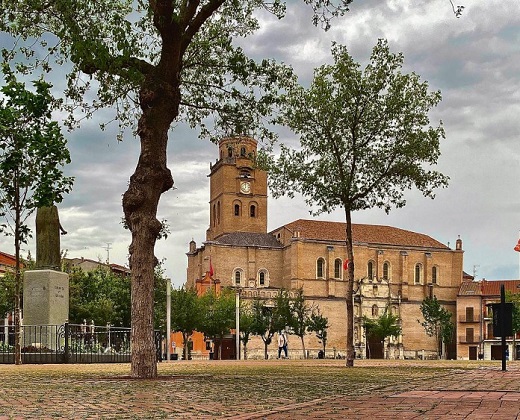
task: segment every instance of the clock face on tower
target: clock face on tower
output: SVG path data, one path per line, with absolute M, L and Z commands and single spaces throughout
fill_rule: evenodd
M 245 194 L 249 194 L 251 191 L 251 186 L 250 182 L 246 182 L 244 181 L 240 183 L 240 191 Z

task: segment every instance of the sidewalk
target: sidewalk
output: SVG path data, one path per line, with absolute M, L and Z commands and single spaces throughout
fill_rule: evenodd
M 505 419 L 520 419 L 520 362 L 510 362 L 506 372 L 501 371 L 500 362 L 428 361 L 356 361 L 355 368 L 347 369 L 341 360 L 271 360 L 267 361 L 183 361 L 159 364 L 159 378 L 152 380 L 136 380 L 128 377 L 129 365 L 30 365 L 18 366 L 0 365 L 0 420 L 16 419 L 237 419 Z
M 421 384 L 415 388 L 407 391 L 392 390 L 391 387 L 379 393 L 353 398 L 346 396 L 334 397 L 281 408 L 267 412 L 232 417 L 238 420 L 255 419 L 418 419 L 520 419 L 520 370 L 510 368 L 505 372 L 497 368 L 483 368 L 467 372 L 462 371 L 454 374 L 452 378 L 444 377 Z

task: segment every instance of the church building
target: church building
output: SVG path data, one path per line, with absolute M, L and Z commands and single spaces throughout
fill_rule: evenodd
M 344 355 L 346 347 L 346 273 L 342 266 L 346 258 L 345 231 L 346 223 L 303 219 L 293 221 L 268 232 L 268 190 L 267 173 L 254 166 L 257 140 L 241 136 L 224 138 L 219 143 L 219 156 L 215 163 L 210 165 L 210 216 L 206 239 L 200 247 L 192 240 L 189 246 L 186 286 L 202 290 L 210 284 L 239 289 L 241 299 L 262 298 L 270 305 L 281 288 L 294 291 L 301 288 L 308 304 L 318 310 L 329 320 L 327 356 L 334 354 Z M 355 263 L 354 306 L 354 339 L 357 358 L 400 358 L 435 357 L 437 349 L 435 339 L 427 335 L 418 321 L 423 319 L 419 306 L 425 297 L 435 295 L 442 305 L 455 314 L 457 296 L 463 277 L 463 252 L 460 238 L 456 240 L 456 248 L 452 249 L 427 235 L 389 226 L 354 224 L 353 229 Z M 368 342 L 363 326 L 363 316 L 376 319 L 386 311 L 398 315 L 402 328 L 402 335 L 379 342 Z M 249 358 L 263 356 L 263 344 L 259 337 L 247 344 Z M 316 357 L 321 345 L 312 333 L 305 338 L 310 357 Z M 290 357 L 301 357 L 300 339 L 289 336 Z M 208 350 L 194 348 L 194 355 L 204 356 Z M 454 344 L 447 352 L 448 357 L 456 357 Z M 273 356 L 277 350 L 276 344 L 271 344 L 269 350 Z

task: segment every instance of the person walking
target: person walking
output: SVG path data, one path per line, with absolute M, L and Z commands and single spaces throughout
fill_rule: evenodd
M 278 360 L 281 356 L 283 350 L 286 359 L 287 357 L 288 359 L 287 339 L 285 333 L 286 332 L 281 331 L 278 336 Z

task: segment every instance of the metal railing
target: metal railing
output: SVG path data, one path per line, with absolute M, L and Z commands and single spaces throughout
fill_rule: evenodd
M 25 325 L 21 327 L 21 348 L 22 364 L 68 363 L 129 363 L 131 358 L 130 339 L 131 329 L 126 327 L 100 326 L 81 324 L 72 324 L 66 323 L 62 325 Z M 0 328 L 0 364 L 14 363 L 14 326 Z M 155 340 L 158 358 L 161 354 L 160 347 L 161 340 L 160 333 L 155 331 Z

